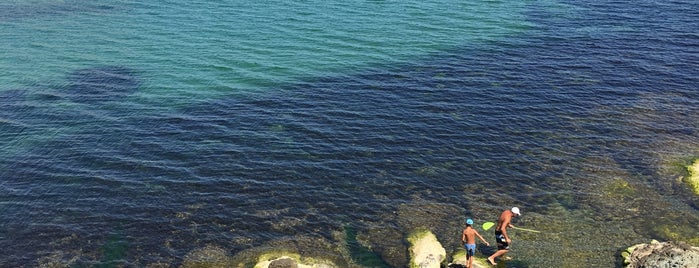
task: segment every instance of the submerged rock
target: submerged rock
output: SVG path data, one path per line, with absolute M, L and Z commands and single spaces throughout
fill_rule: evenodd
M 654 240 L 647 244 L 641 244 L 630 247 L 625 251 L 621 253 L 627 268 L 656 267 L 699 267 L 699 247 L 693 247 L 681 242 L 659 242 Z
M 318 259 L 305 257 L 301 257 L 300 255 L 292 253 L 278 254 L 280 253 L 269 253 L 264 255 L 259 258 L 259 262 L 255 264 L 254 268 L 330 268 L 341 267 L 328 260 Z
M 689 172 L 689 176 L 684 179 L 687 184 L 688 184 L 695 194 L 699 195 L 699 159 L 696 159 L 693 164 L 688 166 L 687 168 Z
M 446 258 L 446 251 L 433 233 L 428 230 L 417 230 L 407 238 L 411 245 L 409 250 L 410 254 L 410 268 L 439 268 L 441 264 Z
M 268 268 L 296 268 L 298 267 L 298 263 L 294 260 L 290 258 L 280 258 L 282 259 L 277 259 L 270 262 L 268 266 Z
M 236 253 L 231 259 L 229 267 L 280 268 L 291 267 L 306 268 L 350 268 L 361 267 L 352 263 L 341 237 L 337 237 L 336 240 L 328 240 L 322 237 L 316 237 L 296 236 L 272 241 L 260 246 L 244 250 Z
M 230 258 L 227 254 L 225 249 L 215 246 L 210 245 L 203 248 L 200 248 L 192 251 L 185 256 L 184 261 L 181 268 L 193 268 L 200 267 L 215 268 L 222 267 L 220 268 L 228 267 L 230 262 Z

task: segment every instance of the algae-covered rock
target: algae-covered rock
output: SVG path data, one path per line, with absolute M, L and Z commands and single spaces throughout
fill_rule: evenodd
M 634 196 L 637 193 L 633 186 L 626 180 L 622 178 L 616 177 L 605 186 L 605 193 L 606 193 L 617 198 L 626 198 Z
M 304 257 L 303 259 L 300 255 L 292 253 L 278 253 L 272 253 L 261 256 L 260 255 L 259 262 L 253 267 L 258 268 L 328 268 L 341 267 L 328 260 L 324 260 L 312 258 Z
M 623 259 L 628 268 L 653 267 L 699 267 L 699 247 L 693 247 L 682 242 L 659 242 L 654 240 L 651 243 L 638 245 L 629 248 L 624 252 L 629 253 L 627 258 Z
M 684 180 L 690 187 L 692 189 L 695 194 L 699 195 L 699 159 L 696 159 L 693 164 L 688 166 L 687 167 L 689 174 Z
M 225 250 L 219 247 L 210 245 L 203 248 L 197 249 L 192 251 L 185 256 L 184 261 L 181 267 L 184 268 L 222 268 L 229 267 L 230 259 L 228 255 Z
M 620 254 L 623 260 L 624 265 L 626 265 L 630 264 L 631 260 L 630 259 L 631 254 L 633 253 L 636 248 L 646 245 L 647 244 L 637 244 L 627 248 L 623 251 Z M 650 243 L 652 244 L 659 243 L 657 240 L 652 240 Z
M 271 241 L 263 245 L 236 252 L 231 258 L 231 268 L 248 268 L 253 267 L 257 268 L 280 267 L 323 268 L 341 267 L 344 268 L 353 268 L 360 267 L 353 263 L 349 255 L 342 233 L 334 234 L 336 240 L 328 240 L 322 237 L 295 236 Z
M 446 259 L 446 251 L 433 233 L 428 230 L 416 230 L 408 236 L 408 241 L 410 244 L 409 253 L 410 251 L 410 268 L 439 268 L 441 263 Z
M 452 263 L 454 264 L 467 265 L 466 252 L 464 249 L 459 249 L 461 250 L 456 250 L 454 254 L 452 256 Z
M 289 258 L 282 258 L 273 261 L 269 263 L 268 268 L 298 268 L 299 266 L 297 262 L 293 259 Z
M 452 256 L 452 263 L 446 266 L 449 268 L 460 268 L 467 267 L 466 252 L 464 248 L 459 248 L 461 249 L 456 250 Z M 473 256 L 474 259 L 472 264 L 474 268 L 481 268 L 490 267 L 487 261 L 487 257 L 481 257 Z
M 287 253 L 276 252 L 272 253 L 266 253 L 258 257 L 258 261 L 253 268 L 263 268 L 274 267 L 280 264 L 283 263 L 291 264 L 293 261 L 293 266 L 286 266 L 289 267 L 298 267 L 298 261 L 301 257 L 300 255 L 292 253 Z M 275 262 L 277 265 L 271 265 Z

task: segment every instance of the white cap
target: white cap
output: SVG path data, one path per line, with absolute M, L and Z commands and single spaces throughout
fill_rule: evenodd
M 511 210 L 511 212 L 518 215 L 519 216 L 521 215 L 520 212 L 519 208 L 517 207 L 513 207 Z

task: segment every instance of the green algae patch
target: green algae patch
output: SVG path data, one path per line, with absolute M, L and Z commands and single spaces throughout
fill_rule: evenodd
M 628 266 L 631 262 L 631 256 L 636 249 L 640 247 L 642 247 L 647 245 L 649 244 L 642 243 L 641 244 L 637 244 L 629 247 L 620 253 L 624 266 Z M 656 240 L 651 240 L 650 244 L 657 244 L 660 242 Z
M 461 249 L 455 251 L 452 257 L 453 263 L 455 263 L 465 265 L 466 263 L 466 252 L 463 248 L 459 248 Z
M 643 244 L 637 244 L 629 247 L 620 253 L 623 263 L 625 266 L 630 264 L 631 260 L 630 259 L 631 254 L 633 253 L 636 248 L 647 245 L 642 243 Z M 657 240 L 653 240 L 649 243 L 659 243 Z
M 410 254 L 410 262 L 409 267 L 414 268 L 432 267 L 436 268 L 440 267 L 440 265 L 445 259 L 446 255 L 446 251 L 436 237 L 431 231 L 424 229 L 418 229 L 410 234 L 407 239 L 410 244 L 409 252 Z
M 627 181 L 619 177 L 613 179 L 610 183 L 605 186 L 605 193 L 611 196 L 620 198 L 629 197 L 633 196 L 636 192 L 635 188 Z
M 652 228 L 657 236 L 670 241 L 683 241 L 691 245 L 695 246 L 699 246 L 699 235 L 697 235 L 697 229 L 693 226 L 681 224 L 660 224 Z
M 126 258 L 126 252 L 129 246 L 128 246 L 127 242 L 123 240 L 121 236 L 117 235 L 111 235 L 108 239 L 107 243 L 102 246 L 100 250 L 102 254 L 102 264 L 95 267 L 110 267 L 114 266 L 118 263 Z
M 351 258 L 354 262 L 363 267 L 391 267 L 382 260 L 380 255 L 375 252 L 371 250 L 370 245 L 358 239 L 358 235 L 357 230 L 353 227 L 348 225 L 344 227 L 345 234 L 344 232 L 345 242 L 347 245 Z
M 699 195 L 699 159 L 696 159 L 693 163 L 692 165 L 687 166 L 687 171 L 688 169 L 689 174 L 684 180 L 687 184 L 692 190 L 695 194 Z
M 461 265 L 466 266 L 467 264 L 466 254 L 466 250 L 462 247 L 461 248 L 456 250 L 452 256 L 452 263 Z M 490 267 L 490 265 L 487 260 L 487 256 L 479 257 L 479 255 L 481 255 L 477 249 L 476 254 L 476 256 L 473 256 L 473 267 L 479 268 L 482 267 Z

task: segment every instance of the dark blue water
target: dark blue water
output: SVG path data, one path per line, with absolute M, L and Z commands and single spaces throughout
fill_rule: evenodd
M 567 9 L 548 9 L 549 2 L 531 1 L 525 13 L 530 24 L 526 34 L 484 43 L 469 43 L 432 53 L 429 57 L 404 63 L 377 64 L 331 76 L 308 77 L 292 83 L 280 83 L 258 91 L 229 93 L 189 104 L 168 106 L 130 99 L 147 81 L 147 70 L 109 64 L 73 70 L 65 79 L 28 89 L 12 88 L 0 91 L 0 137 L 4 154 L 0 159 L 0 267 L 31 267 L 52 262 L 73 266 L 120 265 L 140 267 L 155 263 L 182 264 L 188 252 L 213 244 L 233 255 L 287 239 L 311 238 L 336 244 L 335 235 L 351 226 L 388 267 L 405 265 L 399 252 L 405 249 L 400 237 L 419 225 L 431 226 L 450 253 L 455 249 L 462 220 L 468 215 L 481 222 L 494 220 L 501 209 L 514 205 L 522 207 L 524 216 L 517 224 L 545 231 L 541 236 L 517 234 L 511 267 L 607 267 L 615 265 L 615 251 L 651 239 L 697 241 L 699 218 L 697 197 L 675 179 L 683 174 L 682 165 L 699 156 L 699 4 L 693 1 L 562 3 Z M 392 242 L 376 234 L 377 227 L 387 229 Z

